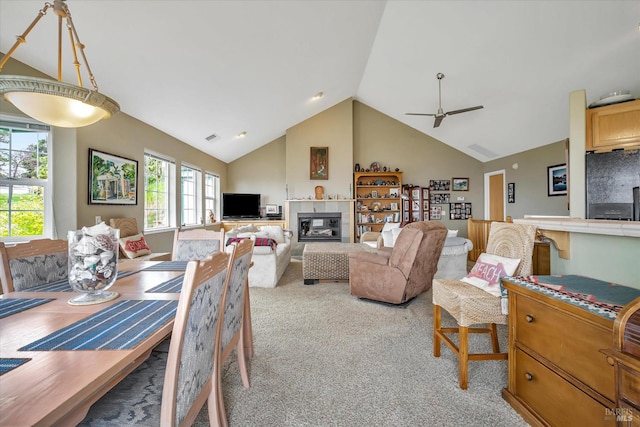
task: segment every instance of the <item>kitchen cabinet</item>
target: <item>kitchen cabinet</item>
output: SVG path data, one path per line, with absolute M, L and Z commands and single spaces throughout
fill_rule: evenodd
M 385 222 L 401 222 L 400 201 L 401 203 L 400 193 L 402 189 L 402 172 L 355 172 L 354 177 L 354 185 L 356 202 L 355 207 L 355 223 L 356 241 L 360 241 L 360 237 L 366 231 L 381 231 Z
M 617 149 L 640 149 L 640 100 L 636 100 L 586 110 L 586 151 L 605 152 Z

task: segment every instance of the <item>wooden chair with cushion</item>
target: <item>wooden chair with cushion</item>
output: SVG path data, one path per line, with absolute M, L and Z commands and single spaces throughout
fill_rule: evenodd
M 461 280 L 441 279 L 433 279 L 433 299 L 434 357 L 440 357 L 441 340 L 455 353 L 459 360 L 459 380 L 460 388 L 467 389 L 468 383 L 468 360 L 507 360 L 507 353 L 501 353 L 497 335 L 496 324 L 507 324 L 507 315 L 502 312 L 501 297 Z M 536 231 L 534 226 L 510 223 L 492 222 L 490 229 L 489 238 L 486 248 L 486 253 L 496 255 L 501 257 L 520 260 L 512 275 L 530 275 L 532 270 L 532 255 Z M 468 333 L 489 333 L 491 337 L 492 353 L 469 354 Z M 457 322 L 458 328 L 442 328 L 441 309 L 446 310 Z M 445 334 L 458 332 L 458 346 Z M 488 324 L 487 328 L 469 328 L 477 324 Z M 470 275 L 474 274 L 473 269 Z
M 68 278 L 68 240 L 48 239 L 38 239 L 8 247 L 0 241 L 0 278 L 3 294 L 15 291 L 19 291 Z
M 447 229 L 441 222 L 431 221 L 421 221 L 407 224 L 399 234 L 393 248 L 382 248 L 375 253 L 361 251 L 349 253 L 349 279 L 351 296 L 398 305 L 407 303 L 420 294 L 430 289 L 433 277 L 437 270 L 437 265 L 447 234 Z
M 139 231 L 136 218 L 130 217 L 126 218 L 111 218 L 109 222 L 110 226 L 120 230 L 120 260 L 132 259 L 138 261 L 156 261 L 171 260 L 171 254 L 167 252 L 153 252 L 148 246 L 144 238 L 143 234 Z M 146 248 L 141 251 L 127 251 L 123 249 L 123 245 L 127 239 L 137 241 L 136 248 Z
M 191 426 L 206 401 L 211 425 L 223 425 L 218 408 L 220 353 L 224 309 L 229 281 L 229 254 L 218 252 L 209 258 L 199 261 L 190 261 L 186 270 L 173 328 L 166 362 L 161 358 L 162 352 L 153 352 L 150 359 L 143 363 L 91 407 L 81 426 L 100 425 L 134 425 Z
M 172 256 L 172 261 L 186 261 L 203 259 L 211 255 L 216 252 L 224 251 L 224 230 L 216 231 L 201 229 L 194 229 L 183 231 L 176 230 L 175 232 Z
M 227 359 L 235 348 L 241 377 L 244 387 L 249 388 L 250 384 L 247 361 L 252 356 L 246 352 L 250 352 L 251 344 L 244 340 L 251 340 L 250 325 L 251 320 L 248 303 L 248 274 L 251 264 L 254 242 L 249 238 L 230 244 L 226 249 L 231 255 L 229 262 L 229 284 L 225 301 L 224 318 L 222 330 L 221 351 L 221 366 Z M 219 415 L 226 425 L 226 417 L 222 389 L 218 393 L 218 401 Z M 222 381 L 218 379 L 218 385 Z

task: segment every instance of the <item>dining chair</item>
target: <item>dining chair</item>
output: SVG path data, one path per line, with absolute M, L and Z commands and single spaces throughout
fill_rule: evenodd
M 199 261 L 190 261 L 187 266 L 165 362 L 161 352 L 153 352 L 150 358 L 107 393 L 91 407 L 81 426 L 102 425 L 133 425 L 188 426 L 193 423 L 206 401 L 211 425 L 219 425 L 218 403 L 220 357 L 223 311 L 229 280 L 229 254 L 217 252 L 210 257 Z
M 15 291 L 19 291 L 68 278 L 68 240 L 56 239 L 38 239 L 8 247 L 0 241 L 0 278 L 3 294 Z
M 251 264 L 254 242 L 250 239 L 244 239 L 239 242 L 234 242 L 225 249 L 231 254 L 229 261 L 229 284 L 225 301 L 222 332 L 220 365 L 224 364 L 234 349 L 236 350 L 238 364 L 244 388 L 250 388 L 250 383 L 247 362 L 251 355 L 247 354 L 246 350 L 250 344 L 244 341 L 252 336 L 245 333 L 247 328 L 250 328 L 250 316 L 247 312 L 248 288 L 248 274 Z M 219 415 L 222 424 L 226 426 L 226 416 L 224 405 L 222 389 L 220 388 L 218 393 Z M 218 377 L 218 385 L 221 386 L 221 381 Z
M 213 254 L 224 250 L 224 229 L 216 231 L 201 229 L 195 229 L 183 231 L 176 230 L 174 236 L 174 241 L 172 253 L 172 261 L 187 261 L 203 259 Z
M 507 316 L 502 309 L 502 298 L 464 281 L 448 279 L 434 279 L 432 295 L 433 305 L 434 357 L 440 357 L 441 344 L 442 340 L 458 357 L 459 371 L 459 384 L 461 389 L 468 389 L 468 361 L 473 360 L 507 360 L 508 353 L 500 352 L 496 324 L 507 324 Z M 490 227 L 489 236 L 485 253 L 512 259 L 518 259 L 519 263 L 512 275 L 519 276 L 532 275 L 532 256 L 536 232 L 536 226 L 520 224 L 493 222 Z M 487 333 L 491 335 L 492 353 L 469 354 L 468 333 Z M 442 328 L 441 309 L 445 310 L 456 320 L 458 328 Z M 447 335 L 448 333 L 458 333 L 458 346 Z M 471 328 L 470 325 L 489 324 L 486 328 Z

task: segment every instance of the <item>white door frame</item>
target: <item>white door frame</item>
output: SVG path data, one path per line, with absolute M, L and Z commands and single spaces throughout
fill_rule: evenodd
M 484 173 L 484 219 L 488 219 L 490 215 L 489 209 L 490 207 L 490 202 L 489 177 L 496 175 L 503 175 L 503 221 L 507 220 L 506 219 L 506 173 L 505 168 L 501 170 L 491 172 Z

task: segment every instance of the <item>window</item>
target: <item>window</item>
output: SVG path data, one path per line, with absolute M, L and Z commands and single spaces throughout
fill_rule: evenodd
M 50 160 L 48 150 L 51 145 L 51 135 L 49 126 L 17 118 L 0 119 L 0 240 L 9 241 L 29 240 L 35 237 L 51 237 L 53 233 L 51 190 L 52 186 L 49 178 Z
M 145 182 L 144 189 L 145 193 L 144 220 L 144 230 L 167 228 L 171 227 L 175 224 L 172 214 L 172 201 L 175 197 L 175 191 L 172 178 L 175 173 L 175 166 L 174 162 L 154 155 L 149 153 L 145 153 L 144 176 Z
M 181 169 L 181 184 L 182 206 L 182 226 L 190 226 L 203 223 L 201 203 L 202 197 L 201 171 L 189 166 L 183 165 Z
M 208 172 L 205 175 L 205 211 L 206 223 L 212 223 L 211 218 L 212 214 L 214 219 L 217 211 L 218 212 L 217 206 L 218 208 L 219 192 L 219 177 L 215 175 Z

